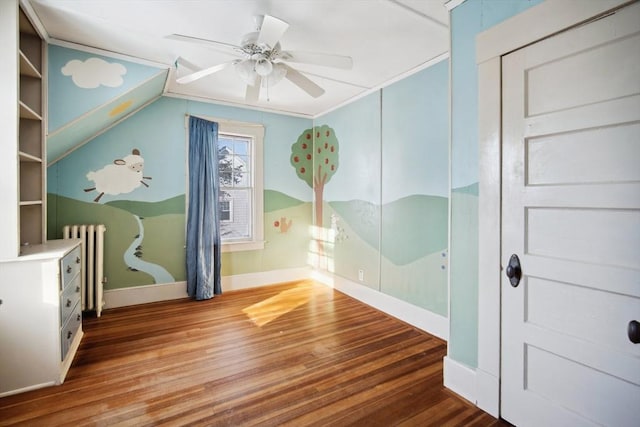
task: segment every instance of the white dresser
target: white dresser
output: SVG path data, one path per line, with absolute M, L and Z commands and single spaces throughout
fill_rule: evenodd
M 23 248 L 22 255 L 17 258 L 0 261 L 0 397 L 63 382 L 82 338 L 82 319 L 80 299 L 80 278 L 82 262 L 79 240 L 51 240 L 43 244 Z

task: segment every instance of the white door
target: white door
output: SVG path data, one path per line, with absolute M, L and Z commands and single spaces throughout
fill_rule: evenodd
M 634 344 L 628 330 L 631 321 L 640 321 L 640 3 L 636 3 L 616 13 L 542 41 L 503 57 L 502 67 L 503 143 L 502 174 L 502 261 L 505 272 L 512 253 L 520 258 L 522 277 L 516 288 L 503 273 L 502 285 L 501 417 L 519 426 L 573 426 L 581 425 L 640 426 L 640 344 Z

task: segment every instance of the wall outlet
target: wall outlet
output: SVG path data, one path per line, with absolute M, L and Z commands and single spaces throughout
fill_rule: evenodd
M 363 280 L 364 282 L 364 270 L 360 269 L 359 271 L 358 269 L 358 280 L 362 282 Z

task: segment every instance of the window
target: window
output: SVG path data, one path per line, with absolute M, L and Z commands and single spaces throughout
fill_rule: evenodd
M 224 250 L 255 249 L 263 247 L 262 160 L 262 142 L 264 130 L 261 125 L 220 120 L 216 120 L 219 124 L 218 140 L 220 225 L 221 239 Z
M 223 252 L 260 249 L 264 248 L 263 233 L 264 224 L 263 215 L 263 177 L 262 173 L 264 129 L 262 125 L 251 123 L 233 121 L 208 117 L 202 117 L 218 123 L 218 160 L 220 233 Z
M 253 230 L 252 218 L 253 192 L 253 160 L 252 145 L 254 145 L 253 138 L 248 136 L 219 132 L 218 137 L 218 159 L 219 189 L 220 229 L 222 242 L 227 241 L 252 240 Z M 233 215 L 230 209 L 233 205 Z
M 220 206 L 220 217 L 219 217 L 221 222 L 232 222 L 233 220 L 232 207 L 232 200 L 224 200 L 224 195 L 219 202 Z

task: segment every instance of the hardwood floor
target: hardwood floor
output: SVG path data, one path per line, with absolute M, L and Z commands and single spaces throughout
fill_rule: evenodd
M 64 384 L 0 399 L 0 425 L 60 426 L 65 425 L 124 425 L 282 426 L 338 426 L 353 425 L 376 426 L 495 426 L 508 424 L 491 417 L 444 388 L 442 381 L 442 360 L 446 352 L 446 343 L 436 338 L 327 287 L 308 281 L 304 281 L 224 294 L 208 301 L 177 300 L 105 311 L 100 319 L 90 318 L 84 322 L 85 336 Z

